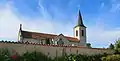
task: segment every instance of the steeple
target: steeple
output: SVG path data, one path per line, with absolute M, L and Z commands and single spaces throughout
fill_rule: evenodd
M 85 27 L 83 23 L 82 18 L 80 11 L 80 8 L 78 12 L 78 16 L 77 25 L 75 26 L 80 26 Z
M 86 46 L 86 28 L 83 23 L 82 18 L 80 11 L 80 9 L 78 12 L 77 23 L 75 27 L 73 28 L 74 30 L 74 37 L 78 39 L 80 41 L 79 45 L 84 46 Z

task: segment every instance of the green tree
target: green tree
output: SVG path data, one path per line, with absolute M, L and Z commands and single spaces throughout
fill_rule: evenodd
M 112 43 L 109 45 L 109 49 L 114 49 L 114 45 Z
M 115 49 L 119 49 L 120 47 L 120 40 L 117 40 L 115 43 Z
M 115 52 L 116 54 L 120 53 L 120 40 L 117 40 L 115 43 Z
M 92 48 L 90 43 L 88 43 L 85 45 L 89 48 Z

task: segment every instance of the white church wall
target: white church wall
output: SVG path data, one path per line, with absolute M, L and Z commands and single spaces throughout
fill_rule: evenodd
M 78 46 L 80 44 L 76 42 L 71 42 L 64 37 L 63 35 L 60 35 L 58 36 L 53 40 L 56 41 L 55 45 L 57 45 L 57 41 L 59 41 L 60 37 L 64 43 L 64 45 L 71 45 Z
M 77 27 L 75 28 L 74 29 L 74 37 L 79 39 L 80 41 L 79 45 L 81 46 L 85 46 L 86 44 L 86 29 L 83 27 Z M 84 36 L 82 36 L 81 31 L 82 30 L 84 30 Z M 76 36 L 76 29 L 78 32 L 78 36 Z
M 79 35 L 80 37 L 79 27 L 75 27 L 77 28 L 74 28 L 74 37 L 79 39 L 80 41 L 80 39 Z M 76 29 L 78 32 L 78 36 L 76 36 Z
M 72 46 L 78 46 L 79 44 L 79 42 L 70 42 L 68 43 Z

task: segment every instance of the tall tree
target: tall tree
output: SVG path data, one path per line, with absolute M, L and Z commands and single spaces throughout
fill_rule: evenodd
M 114 45 L 112 43 L 109 45 L 109 49 L 114 49 Z

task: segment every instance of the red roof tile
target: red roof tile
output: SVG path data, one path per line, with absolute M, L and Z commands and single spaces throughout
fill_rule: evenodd
M 24 38 L 37 38 L 37 39 L 41 37 L 42 38 L 51 38 L 52 39 L 56 37 L 57 35 L 52 34 L 40 33 L 35 32 L 23 31 L 22 29 L 21 33 Z M 71 41 L 72 42 L 79 42 L 79 40 L 78 39 L 73 37 L 65 36 L 67 40 Z

